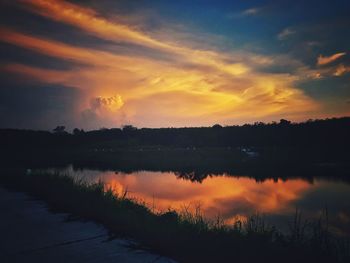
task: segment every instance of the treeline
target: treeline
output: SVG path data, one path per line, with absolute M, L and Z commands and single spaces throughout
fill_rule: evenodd
M 175 171 L 179 177 L 196 181 L 202 181 L 208 176 L 226 174 L 250 176 L 260 180 L 268 178 L 288 178 L 297 176 L 311 180 L 316 176 L 329 177 L 350 180 L 350 117 L 316 120 L 299 123 L 292 123 L 286 120 L 282 120 L 278 123 L 257 123 L 249 125 L 223 127 L 217 124 L 212 127 L 188 128 L 166 128 L 154 129 L 144 128 L 140 129 L 130 126 L 126 126 L 121 129 L 103 129 L 86 132 L 76 128 L 73 133 L 65 132 L 64 126 L 59 126 L 52 131 L 40 131 L 7 129 L 0 130 L 0 157 L 2 161 L 2 166 L 11 167 L 36 168 L 64 166 L 71 164 L 77 168 L 86 168 L 129 172 L 142 170 L 163 171 Z
M 349 136 L 350 132 L 350 117 L 338 118 L 320 120 L 312 120 L 300 123 L 292 123 L 286 120 L 282 120 L 278 123 L 262 123 L 248 124 L 240 126 L 229 126 L 223 127 L 217 124 L 212 127 L 184 128 L 144 128 L 138 129 L 129 125 L 122 128 L 103 129 L 91 131 L 85 131 L 75 128 L 73 133 L 64 132 L 64 126 L 58 126 L 52 132 L 46 131 L 42 131 L 7 129 L 0 130 L 0 141 L 3 149 L 34 147 L 38 149 L 46 148 L 93 147 L 100 149 L 105 148 L 133 147 L 150 146 L 179 147 L 253 147 L 257 148 L 274 147 L 326 147 L 344 149 L 348 149 L 350 142 Z

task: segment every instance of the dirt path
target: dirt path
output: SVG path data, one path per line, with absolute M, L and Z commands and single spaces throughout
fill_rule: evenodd
M 0 188 L 0 262 L 33 262 L 37 263 L 44 262 L 85 263 L 94 262 L 116 262 L 120 263 L 127 262 L 133 263 L 144 262 L 169 263 L 174 261 L 151 253 L 146 251 L 131 249 L 129 246 L 132 242 L 121 239 L 114 239 L 108 242 L 108 234 L 105 228 L 91 222 L 71 221 L 67 221 L 67 215 L 50 213 L 43 202 L 33 200 L 23 193 L 13 192 Z

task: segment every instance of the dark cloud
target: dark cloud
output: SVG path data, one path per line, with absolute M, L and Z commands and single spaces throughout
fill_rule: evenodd
M 99 117 L 96 112 L 92 109 L 89 108 L 84 110 L 81 113 L 82 123 L 83 121 L 84 125 L 89 127 L 90 126 L 94 127 L 96 123 L 99 123 Z
M 74 67 L 83 66 L 77 62 L 67 61 L 62 59 L 44 55 L 43 54 L 33 53 L 32 51 L 20 48 L 16 46 L 5 43 L 0 42 L 0 63 L 4 65 L 5 64 L 18 63 L 41 68 L 48 68 L 56 70 L 66 70 L 73 69 Z
M 58 125 L 64 125 L 69 128 L 73 128 L 76 121 L 74 117 L 75 113 L 76 101 L 80 99 L 81 94 L 77 89 L 63 86 L 35 85 L 26 85 L 23 83 L 15 83 L 4 76 L 0 74 L 0 128 L 20 128 L 43 129 L 50 130 Z
M 344 97 L 350 97 L 350 74 L 348 73 L 338 77 L 336 76 L 332 76 L 324 78 L 313 80 L 307 80 L 297 83 L 298 86 L 303 89 L 306 93 L 315 98 L 322 100 L 331 101 L 335 99 L 344 99 Z

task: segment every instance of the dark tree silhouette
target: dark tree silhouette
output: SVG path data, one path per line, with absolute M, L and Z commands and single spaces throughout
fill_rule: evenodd
M 75 128 L 74 130 L 73 128 L 73 134 L 76 135 L 80 135 L 85 133 L 86 132 L 82 129 Z
M 291 121 L 285 120 L 286 119 L 281 119 L 279 123 L 279 124 L 283 126 L 287 126 L 291 124 Z
M 212 126 L 212 128 L 217 129 L 223 128 L 220 124 L 216 124 Z
M 65 126 L 57 126 L 54 130 L 53 128 L 53 132 L 58 133 L 64 133 L 65 131 Z
M 136 131 L 137 129 L 137 128 L 131 125 L 124 125 L 122 129 L 124 132 Z

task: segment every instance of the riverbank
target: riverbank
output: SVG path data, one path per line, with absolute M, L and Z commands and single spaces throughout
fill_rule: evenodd
M 90 219 L 105 226 L 112 233 L 119 236 L 125 236 L 134 238 L 155 251 L 173 258 L 181 262 L 254 262 L 263 260 L 273 262 L 314 262 L 347 262 L 349 254 L 347 244 L 331 236 L 326 225 L 320 221 L 314 224 L 303 224 L 298 213 L 291 228 L 291 234 L 283 235 L 272 226 L 268 226 L 260 216 L 253 216 L 246 222 L 238 222 L 232 226 L 226 226 L 219 220 L 215 222 L 209 222 L 204 219 L 199 212 L 197 214 L 185 213 L 180 214 L 174 211 L 170 211 L 160 214 L 153 214 L 150 209 L 141 204 L 127 198 L 125 194 L 117 197 L 112 190 L 106 189 L 103 184 L 94 184 L 90 185 L 63 175 L 37 174 L 26 174 L 24 170 L 20 171 L 1 171 L 0 181 L 4 186 L 26 192 L 47 202 L 53 210 L 70 213 L 81 218 Z

